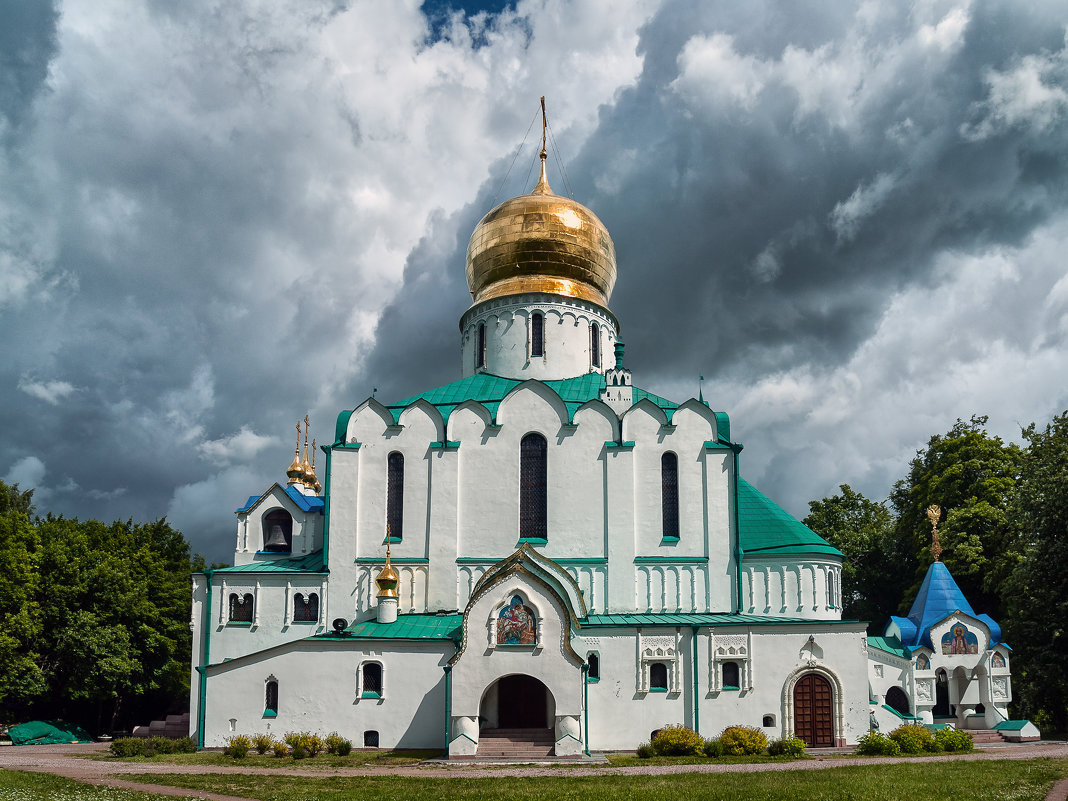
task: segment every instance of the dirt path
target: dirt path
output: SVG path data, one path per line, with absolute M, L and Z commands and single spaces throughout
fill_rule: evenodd
M 252 774 L 315 777 L 338 776 L 394 776 L 463 778 L 496 777 L 581 776 L 613 774 L 634 775 L 689 773 L 744 773 L 780 770 L 816 770 L 848 765 L 911 762 L 936 762 L 952 760 L 1030 759 L 1038 757 L 1068 758 L 1068 743 L 1039 743 L 985 748 L 970 754 L 895 758 L 851 758 L 848 763 L 829 755 L 818 755 L 809 760 L 787 763 L 673 765 L 667 766 L 602 767 L 535 765 L 519 766 L 424 763 L 407 766 L 308 769 L 296 768 L 266 768 L 241 765 L 182 765 L 163 763 L 92 760 L 81 758 L 86 754 L 106 751 L 105 745 L 29 746 L 0 748 L 0 768 L 49 773 L 88 783 L 188 798 L 193 796 L 217 801 L 250 801 L 232 796 L 134 782 L 121 778 L 125 774 Z M 1068 778 L 1058 782 L 1047 796 L 1046 801 L 1068 801 Z

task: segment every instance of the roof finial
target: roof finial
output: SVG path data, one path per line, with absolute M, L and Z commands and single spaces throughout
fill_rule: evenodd
M 304 450 L 302 462 L 303 476 L 303 482 L 305 486 L 311 488 L 314 484 L 314 472 L 309 460 L 308 447 L 308 437 L 310 426 L 310 415 L 305 415 L 304 422 L 305 426 L 304 435 Z
M 938 523 L 941 513 L 940 506 L 932 504 L 926 510 L 927 516 L 932 525 L 932 543 L 930 549 L 934 561 L 940 561 L 942 550 L 939 539 Z
M 542 147 L 540 153 L 540 158 L 541 164 L 539 181 L 530 194 L 553 194 L 547 180 L 547 170 L 546 166 L 547 152 L 547 120 L 545 106 L 545 98 L 543 95 L 540 100 L 541 101 L 542 123 Z
M 703 396 L 703 382 L 705 379 L 703 375 L 699 375 L 699 402 L 705 403 Z
M 317 477 L 315 469 L 317 448 L 317 443 L 316 438 L 312 438 L 312 443 L 311 462 L 313 485 L 313 489 L 317 495 L 322 489 L 322 485 Z
M 303 471 L 299 455 L 300 443 L 300 420 L 296 424 L 297 436 L 293 462 L 287 469 L 286 473 L 289 478 L 289 484 L 295 484 L 301 482 L 303 475 Z

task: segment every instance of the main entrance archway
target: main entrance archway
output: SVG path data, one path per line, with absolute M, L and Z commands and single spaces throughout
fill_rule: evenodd
M 546 685 L 536 678 L 522 673 L 502 677 L 487 688 L 480 705 L 480 722 L 483 728 L 494 729 L 543 729 L 552 727 L 555 714 L 554 698 Z
M 794 733 L 810 747 L 828 747 L 835 745 L 833 710 L 833 696 L 830 682 L 821 675 L 814 673 L 807 673 L 797 680 L 793 692 L 793 707 Z

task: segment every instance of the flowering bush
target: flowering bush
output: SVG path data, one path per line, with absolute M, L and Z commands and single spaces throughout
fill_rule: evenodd
M 940 745 L 945 752 L 953 753 L 968 752 L 974 750 L 974 743 L 970 734 L 966 731 L 950 728 L 945 728 L 937 731 L 934 736 L 935 742 Z
M 927 727 L 917 724 L 906 724 L 899 727 L 890 733 L 889 737 L 898 745 L 902 754 L 910 755 L 941 750 L 940 746 L 936 748 L 935 738 Z
M 702 755 L 704 747 L 704 740 L 698 733 L 682 725 L 671 725 L 662 729 L 652 738 L 651 745 L 657 754 L 663 756 L 681 756 Z
M 789 735 L 789 736 L 771 741 L 768 746 L 768 750 L 769 754 L 775 756 L 782 755 L 794 758 L 799 758 L 804 756 L 806 747 L 805 742 L 795 735 Z
M 268 735 L 259 734 L 254 736 L 251 740 L 252 746 L 260 756 L 273 748 L 274 742 L 273 738 Z
M 760 730 L 753 727 L 733 726 L 726 728 L 719 738 L 723 754 L 735 756 L 746 755 L 756 755 L 764 753 L 769 745 L 766 735 Z
M 637 757 L 645 759 L 655 756 L 655 751 L 650 743 L 641 743 L 637 750 Z
M 860 738 L 857 747 L 857 753 L 862 755 L 877 756 L 896 756 L 901 754 L 901 749 L 896 741 L 877 731 L 872 731 Z
M 252 743 L 249 737 L 242 735 L 238 735 L 228 738 L 226 746 L 224 749 L 224 754 L 235 759 L 242 759 L 247 756 L 252 747 Z
M 325 746 L 328 753 L 340 756 L 346 756 L 352 751 L 352 745 L 351 741 L 334 732 L 327 736 L 325 740 Z

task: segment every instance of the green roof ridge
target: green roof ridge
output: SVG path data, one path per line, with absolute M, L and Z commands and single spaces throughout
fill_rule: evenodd
M 796 553 L 820 553 L 841 557 L 842 553 L 767 497 L 739 475 L 738 485 L 739 538 L 744 555 Z

